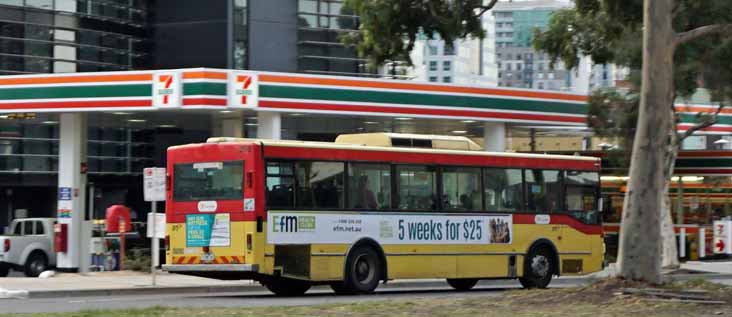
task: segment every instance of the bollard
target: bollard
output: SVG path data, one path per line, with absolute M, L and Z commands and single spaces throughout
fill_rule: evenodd
M 706 237 L 705 236 L 705 230 L 704 228 L 700 228 L 699 233 L 699 245 L 698 249 L 699 259 L 701 259 L 705 257 L 705 251 L 706 246 L 705 245 L 706 240 L 705 242 Z

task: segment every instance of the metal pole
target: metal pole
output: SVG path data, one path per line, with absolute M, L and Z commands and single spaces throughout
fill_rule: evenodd
M 677 197 L 676 223 L 680 225 L 685 223 L 684 222 L 684 216 L 683 195 L 684 189 L 682 177 L 681 175 L 678 176 Z
M 156 209 L 157 201 L 151 202 L 152 218 L 151 224 L 152 226 L 152 242 L 151 240 L 152 248 L 152 259 L 151 263 L 152 285 L 156 287 L 156 268 L 158 264 L 159 260 L 159 241 L 156 235 L 156 220 L 157 216 Z

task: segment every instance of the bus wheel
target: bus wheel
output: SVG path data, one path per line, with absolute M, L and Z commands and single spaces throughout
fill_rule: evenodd
M 279 278 L 261 282 L 267 289 L 273 293 L 278 296 L 296 296 L 303 295 L 311 287 L 310 283 L 303 281 L 293 279 Z
M 344 285 L 346 289 L 356 293 L 370 293 L 374 291 L 378 285 L 382 273 L 380 265 L 380 260 L 378 255 L 372 248 L 365 246 L 361 246 L 350 252 L 346 261 L 346 270 L 344 280 Z
M 531 251 L 527 256 L 524 263 L 524 276 L 518 279 L 519 281 L 524 288 L 546 288 L 551 281 L 554 269 L 552 262 L 552 253 L 547 247 L 540 247 Z
M 469 279 L 465 278 L 467 279 L 447 279 L 447 283 L 453 288 L 460 291 L 467 291 L 471 289 L 477 284 L 478 280 L 476 279 Z

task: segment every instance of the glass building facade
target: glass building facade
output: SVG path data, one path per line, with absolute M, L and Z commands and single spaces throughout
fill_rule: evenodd
M 354 48 L 346 46 L 340 42 L 340 36 L 345 33 L 357 31 L 359 22 L 358 17 L 349 9 L 343 5 L 343 1 L 327 0 L 298 0 L 298 71 L 306 73 L 341 75 L 359 76 L 370 75 L 366 69 L 366 59 L 358 58 Z
M 146 22 L 148 14 L 146 0 L 0 0 L 0 74 L 45 73 L 85 72 L 92 71 L 117 71 L 145 68 L 149 65 Z

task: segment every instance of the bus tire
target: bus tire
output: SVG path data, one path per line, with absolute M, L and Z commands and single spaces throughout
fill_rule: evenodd
M 554 254 L 547 246 L 540 246 L 535 248 L 534 248 L 528 253 L 524 262 L 524 276 L 519 278 L 519 281 L 523 287 L 528 289 L 535 288 L 546 288 L 549 284 L 555 271 L 554 264 Z
M 381 268 L 379 255 L 371 247 L 365 246 L 359 246 L 350 252 L 346 260 L 346 268 L 344 276 L 344 285 L 347 290 L 356 293 L 372 293 L 377 287 L 381 277 L 383 276 L 382 272 L 383 268 Z
M 461 291 L 467 291 L 471 289 L 476 285 L 478 281 L 477 279 L 464 278 L 462 279 L 447 279 L 447 283 L 453 288 L 456 290 Z
M 298 296 L 302 295 L 310 289 L 311 284 L 307 282 L 293 279 L 280 278 L 270 280 L 261 282 L 267 289 L 276 295 L 284 297 Z

